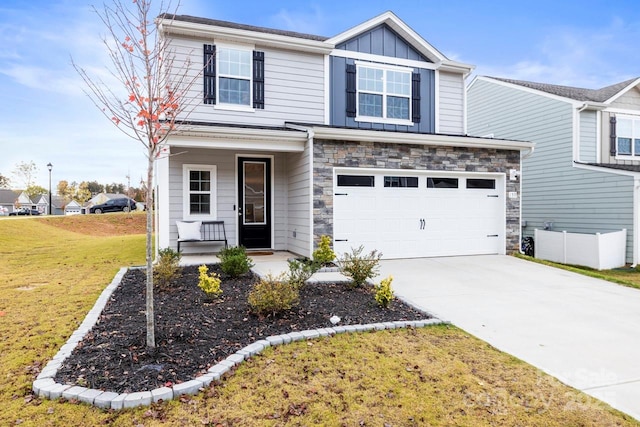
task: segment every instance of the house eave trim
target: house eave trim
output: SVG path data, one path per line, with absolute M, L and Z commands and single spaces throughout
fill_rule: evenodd
M 178 133 L 167 142 L 169 146 L 174 147 L 209 148 L 239 150 L 259 150 L 279 152 L 303 152 L 307 138 L 307 133 L 277 130 L 198 126 L 194 126 Z
M 334 45 L 330 43 L 276 34 L 265 33 L 254 31 L 216 26 L 175 20 L 164 19 L 158 21 L 158 27 L 160 32 L 164 34 L 180 35 L 190 37 L 219 40 L 225 40 L 237 43 L 247 43 L 262 46 L 266 46 L 290 50 L 321 54 L 328 54 L 333 50 Z
M 616 175 L 629 176 L 633 177 L 640 178 L 640 172 L 636 172 L 618 169 L 609 168 L 590 165 L 577 162 L 574 162 L 573 165 L 574 168 L 606 173 L 608 173 Z
M 476 148 L 485 148 L 515 150 L 521 151 L 530 150 L 536 145 L 534 143 L 521 141 L 507 140 L 497 140 L 488 138 L 448 135 L 431 134 L 403 133 L 353 129 L 322 127 L 312 127 L 313 133 L 316 140 L 320 139 L 350 141 L 362 141 L 399 144 L 410 144 L 434 146 L 446 146 Z

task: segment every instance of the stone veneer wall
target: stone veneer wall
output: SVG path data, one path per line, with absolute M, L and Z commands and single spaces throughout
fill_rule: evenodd
M 506 252 L 510 253 L 519 250 L 520 224 L 520 178 L 516 181 L 509 181 L 509 169 L 520 170 L 520 152 L 515 150 L 480 149 L 459 147 L 431 146 L 361 142 L 331 141 L 315 140 L 313 158 L 313 183 L 314 201 L 313 205 L 314 227 L 314 246 L 317 244 L 321 235 L 333 236 L 333 167 L 339 167 L 449 171 L 472 172 L 506 173 L 506 192 L 517 192 L 519 198 L 506 200 Z

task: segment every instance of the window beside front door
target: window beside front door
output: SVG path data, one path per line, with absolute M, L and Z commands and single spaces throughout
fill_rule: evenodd
M 206 165 L 183 165 L 183 219 L 215 219 L 217 215 L 216 208 L 216 166 Z

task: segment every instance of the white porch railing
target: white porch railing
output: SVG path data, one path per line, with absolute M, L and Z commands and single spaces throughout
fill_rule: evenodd
M 585 266 L 600 270 L 610 269 L 624 266 L 626 259 L 626 229 L 614 232 L 590 234 L 586 234 L 539 230 L 535 229 L 534 241 L 535 257 L 541 259 L 559 263 Z

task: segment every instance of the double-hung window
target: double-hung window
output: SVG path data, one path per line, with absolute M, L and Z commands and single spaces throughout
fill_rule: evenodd
M 616 136 L 617 154 L 623 156 L 640 156 L 640 117 L 626 116 L 617 115 L 616 120 Z
M 252 51 L 232 48 L 220 47 L 218 50 L 218 69 L 219 73 L 218 98 L 220 103 L 225 104 L 241 105 L 250 106 L 251 94 L 251 89 Z
M 412 69 L 387 66 L 380 66 L 368 63 L 362 63 L 356 62 L 357 72 L 357 111 L 356 120 L 386 122 L 404 124 L 411 124 L 412 76 Z
M 265 103 L 264 94 L 265 90 L 264 63 L 264 52 L 252 50 L 242 46 L 220 46 L 204 44 L 204 67 L 203 74 L 204 104 L 214 104 L 222 109 L 241 110 L 264 109 Z
M 184 219 L 215 219 L 217 214 L 216 211 L 216 166 L 210 165 L 183 165 L 183 215 Z

